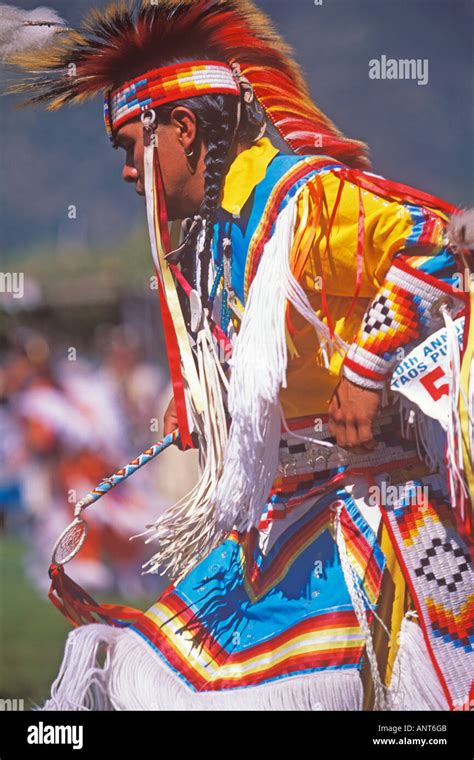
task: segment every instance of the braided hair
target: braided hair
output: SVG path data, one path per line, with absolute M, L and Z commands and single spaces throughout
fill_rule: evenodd
M 214 234 L 214 226 L 223 182 L 230 163 L 230 156 L 232 148 L 237 141 L 243 144 L 252 144 L 261 132 L 265 119 L 264 112 L 256 100 L 249 104 L 241 96 L 240 101 L 240 120 L 238 124 L 239 98 L 233 95 L 209 94 L 181 100 L 163 106 L 156 110 L 157 123 L 169 123 L 171 112 L 178 106 L 189 108 L 196 115 L 197 131 L 197 139 L 202 140 L 206 147 L 204 184 L 204 198 L 198 213 L 203 220 L 204 236 L 199 256 L 200 264 L 200 289 L 203 307 L 210 308 L 208 281 Z M 195 288 L 195 253 L 202 230 L 197 227 L 193 235 L 189 237 L 182 265 L 183 273 Z M 176 58 L 165 63 L 167 64 L 182 63 L 182 59 Z
M 205 158 L 205 187 L 204 198 L 200 212 L 205 221 L 204 240 L 200 254 L 200 290 L 204 302 L 203 306 L 209 307 L 208 281 L 213 239 L 214 226 L 222 184 L 228 167 L 229 154 L 234 138 L 237 121 L 237 98 L 228 98 L 225 103 L 225 96 L 219 96 L 216 100 L 215 105 L 220 116 L 220 123 L 213 119 L 208 120 L 204 125 L 201 116 L 201 126 L 203 126 L 207 144 L 207 152 Z M 216 102 L 220 99 L 221 103 Z

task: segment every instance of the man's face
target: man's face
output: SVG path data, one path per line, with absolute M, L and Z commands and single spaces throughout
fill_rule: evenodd
M 122 126 L 117 133 L 116 140 L 116 144 L 125 151 L 125 160 L 122 175 L 124 181 L 135 185 L 135 190 L 139 195 L 144 196 L 144 159 L 143 128 L 140 121 L 135 121 Z
M 194 114 L 188 109 L 177 107 L 172 112 L 169 124 L 158 124 L 156 131 L 158 142 L 158 152 L 164 187 L 167 210 L 169 220 L 182 219 L 193 215 L 197 212 L 204 196 L 204 176 L 205 168 L 204 159 L 206 150 L 201 141 L 197 140 L 196 120 Z M 125 150 L 125 160 L 122 176 L 127 183 L 134 184 L 136 192 L 143 197 L 145 193 L 143 127 L 140 118 L 121 126 L 116 135 L 116 144 Z M 191 157 L 186 156 L 190 151 L 194 151 Z

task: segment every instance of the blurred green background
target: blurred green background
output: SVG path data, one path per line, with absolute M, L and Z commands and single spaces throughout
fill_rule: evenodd
M 60 666 L 66 637 L 72 627 L 46 597 L 40 596 L 24 576 L 22 559 L 28 550 L 28 544 L 19 537 L 3 537 L 0 542 L 1 613 L 0 630 L 1 661 L 0 684 L 1 699 L 23 699 L 26 710 L 43 703 L 49 696 L 50 685 L 56 677 Z M 139 597 L 135 599 L 125 598 L 121 594 L 109 593 L 95 596 L 99 602 L 123 604 L 139 609 L 147 609 L 154 600 L 153 596 Z M 158 579 L 156 597 L 162 584 Z

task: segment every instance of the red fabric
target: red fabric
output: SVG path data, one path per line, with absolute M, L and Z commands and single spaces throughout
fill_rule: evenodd
M 437 209 L 447 214 L 452 214 L 459 210 L 456 206 L 435 196 L 417 189 L 382 177 L 370 176 L 365 172 L 347 167 L 344 167 L 337 171 L 337 176 L 347 179 L 359 185 L 364 189 L 376 194 L 390 196 L 415 204 Z
M 170 83 L 176 83 L 175 89 L 171 92 L 173 99 L 178 100 L 180 96 L 179 84 L 176 80 L 180 74 L 186 74 L 191 69 L 198 67 L 218 66 L 224 69 L 229 69 L 229 66 L 221 61 L 215 60 L 193 60 L 183 63 L 171 64 L 167 66 L 157 67 L 146 72 L 124 83 L 111 91 L 111 98 L 119 95 L 123 90 L 128 88 L 132 85 L 140 83 L 146 78 L 150 89 L 155 81 L 160 86 L 163 82 Z
M 192 287 L 185 278 L 180 269 L 174 264 L 170 263 L 169 267 L 176 279 L 179 283 L 188 297 L 192 291 Z
M 359 199 L 359 207 L 358 230 L 357 244 L 356 263 L 356 285 L 354 295 L 347 313 L 345 317 L 346 321 L 349 318 L 359 297 L 362 281 L 363 268 L 364 258 L 363 254 L 364 246 L 364 227 L 365 213 L 361 190 L 360 187 L 358 191 Z
M 55 606 L 68 620 L 75 627 L 89 623 L 102 622 L 114 626 L 120 626 L 120 621 L 133 621 L 142 615 L 143 611 L 126 606 L 106 604 L 99 604 L 73 580 L 66 575 L 63 566 L 52 563 L 49 570 L 51 581 L 48 597 Z
M 158 288 L 169 367 L 173 388 L 173 392 L 180 435 L 183 449 L 195 448 L 189 428 L 184 389 L 184 381 L 182 373 L 179 347 L 173 322 L 158 272 L 156 272 L 158 280 Z M 154 154 L 154 169 L 156 193 L 158 202 L 157 208 L 161 238 L 165 251 L 169 251 L 171 247 L 168 227 L 163 185 L 157 152 L 155 149 Z
M 344 184 L 344 180 L 341 180 L 338 190 L 331 218 L 327 229 L 326 240 L 325 256 L 326 258 L 330 251 L 330 236 L 342 193 Z M 327 320 L 330 331 L 331 339 L 334 335 L 334 329 L 329 310 L 327 300 L 324 276 L 324 269 L 321 265 L 321 300 L 324 314 Z

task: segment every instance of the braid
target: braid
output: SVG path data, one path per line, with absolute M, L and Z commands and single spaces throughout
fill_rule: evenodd
M 229 162 L 229 154 L 234 137 L 237 120 L 237 99 L 220 96 L 216 100 L 216 109 L 219 114 L 219 119 L 211 120 L 206 124 L 201 124 L 206 138 L 207 150 L 205 161 L 205 189 L 204 198 L 201 208 L 201 214 L 205 222 L 205 234 L 203 246 L 200 255 L 201 270 L 200 285 L 203 306 L 209 308 L 209 299 L 208 284 L 210 261 L 213 254 L 212 249 L 215 222 L 222 185 Z
M 257 100 L 248 105 L 241 97 L 241 117 L 237 136 L 236 131 L 239 100 L 235 95 L 224 95 L 216 94 L 195 97 L 174 102 L 160 107 L 157 111 L 157 120 L 166 124 L 174 107 L 180 105 L 190 108 L 196 115 L 198 138 L 206 145 L 204 198 L 198 213 L 205 223 L 204 241 L 199 255 L 200 267 L 200 289 L 203 307 L 210 309 L 208 282 L 215 223 L 223 181 L 229 164 L 229 155 L 235 137 L 242 143 L 250 144 L 257 139 L 265 119 L 265 115 Z M 197 286 L 195 269 L 196 265 L 196 251 L 201 232 L 198 226 L 187 242 L 186 252 L 183 258 L 182 269 L 186 270 L 186 277 L 193 287 Z M 186 58 L 174 58 L 161 64 L 186 62 Z M 183 309 L 189 319 L 187 299 L 183 299 Z

